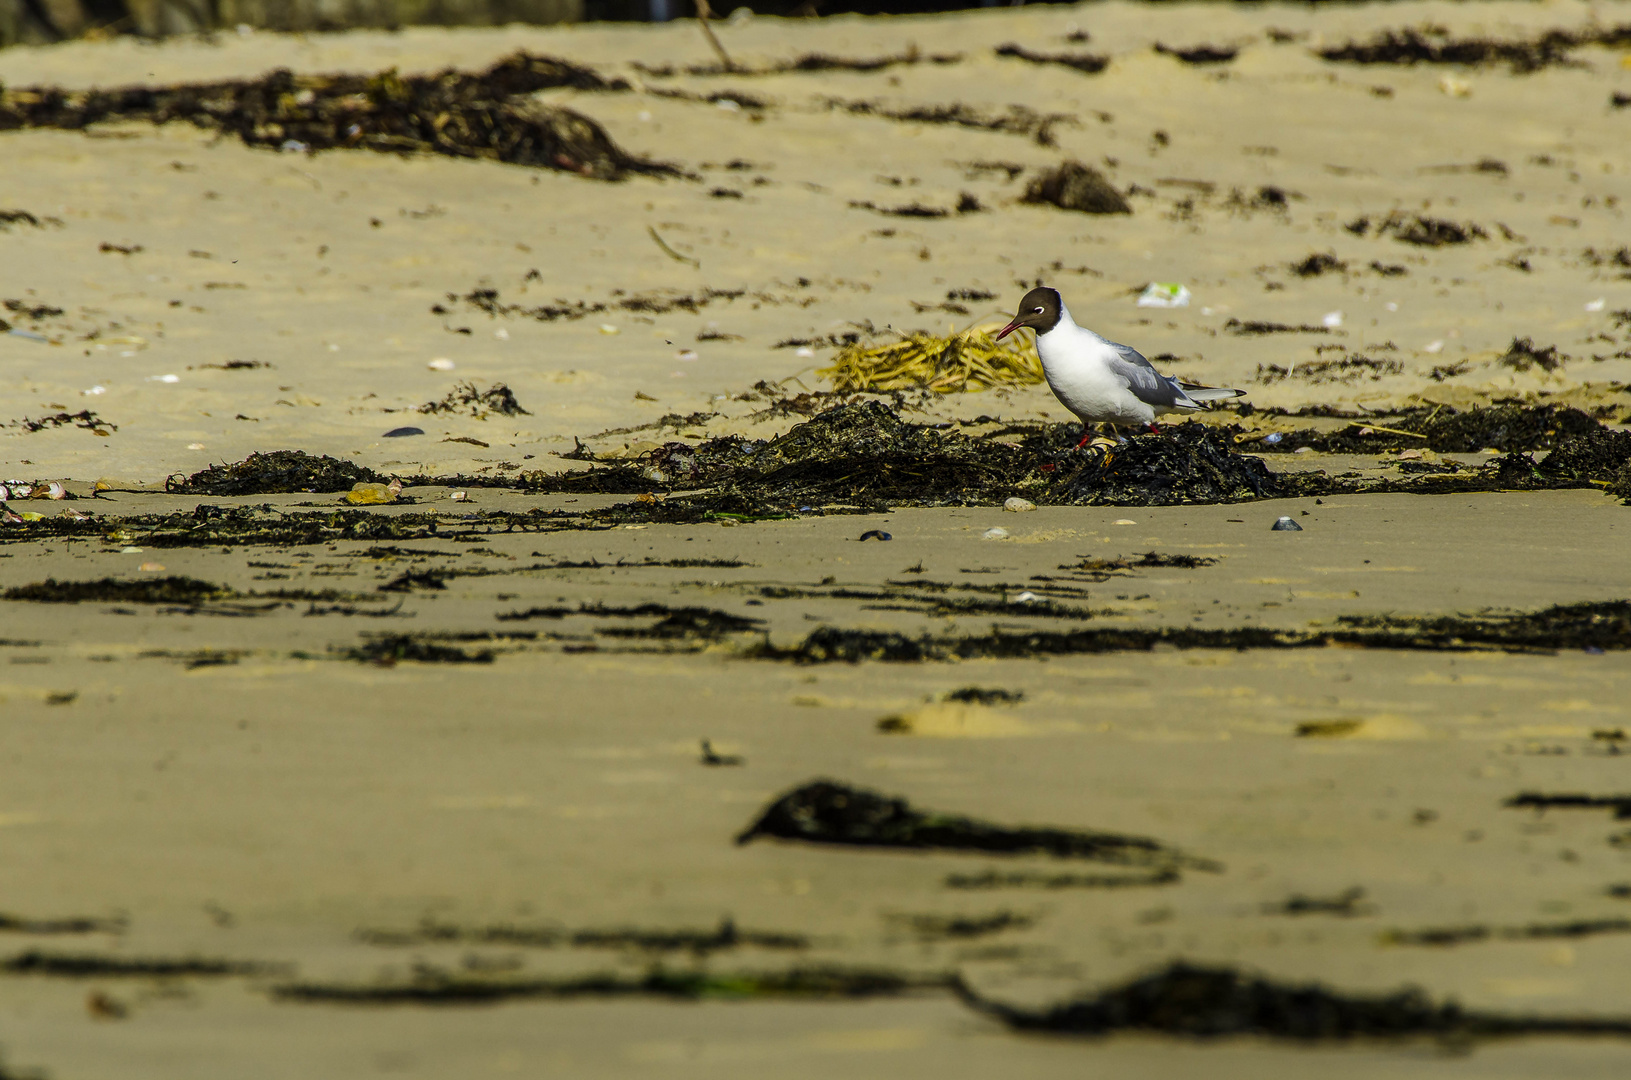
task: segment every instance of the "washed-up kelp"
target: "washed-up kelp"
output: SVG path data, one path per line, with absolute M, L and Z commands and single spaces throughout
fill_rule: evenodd
M 1631 498 L 1631 432 L 1613 431 L 1575 409 L 1505 406 L 1459 413 L 1447 408 L 1424 409 L 1331 432 L 1312 429 L 1279 434 L 1276 443 L 1233 425 L 1182 424 L 1133 438 L 1112 452 L 1075 448 L 1081 429 L 1073 424 L 1017 424 L 974 436 L 907 423 L 880 400 L 830 408 L 770 443 L 728 436 L 699 443 L 667 443 L 633 463 L 621 461 L 586 472 L 521 477 L 535 491 L 631 493 L 669 491 L 673 496 L 597 511 L 606 521 L 687 522 L 723 513 L 750 517 L 845 508 L 876 510 L 895 505 L 996 505 L 1013 495 L 1050 505 L 1169 505 L 1366 492 L 1415 491 L 1426 493 L 1595 486 Z M 1319 472 L 1274 472 L 1257 456 L 1306 446 L 1331 452 L 1364 453 L 1422 445 L 1463 452 L 1490 445 L 1511 450 L 1550 447 L 1554 452 L 1538 462 L 1519 452 L 1480 465 L 1399 477 L 1328 476 Z
M 1504 41 L 1487 38 L 1453 38 L 1446 28 L 1433 26 L 1382 31 L 1366 43 L 1351 42 L 1318 50 L 1317 55 L 1326 60 L 1364 64 L 1414 65 L 1418 63 L 1480 65 L 1504 63 L 1517 73 L 1531 73 L 1547 67 L 1573 64 L 1569 52 L 1584 45 L 1622 47 L 1631 41 L 1631 23 L 1613 27 L 1599 27 L 1578 31 L 1550 30 L 1533 39 Z
M 521 978 L 446 971 L 418 964 L 410 981 L 370 983 L 293 982 L 274 987 L 273 994 L 284 1001 L 327 1004 L 473 1004 L 507 1000 L 549 998 L 623 997 L 637 996 L 688 1000 L 775 998 L 831 999 L 894 996 L 918 990 L 947 986 L 950 978 L 942 975 L 910 975 L 885 970 L 811 966 L 782 971 L 727 973 L 654 970 L 643 976 L 601 974 L 563 978 Z
M 942 393 L 981 390 L 1000 385 L 1028 385 L 1042 382 L 1044 375 L 1034 351 L 1016 335 L 1000 343 L 985 329 L 977 327 L 943 337 L 921 332 L 905 334 L 899 342 L 879 345 L 851 344 L 840 349 L 829 367 L 819 370 L 817 375 L 830 381 L 837 392 L 926 389 Z
M 760 837 L 838 845 L 1076 858 L 1125 865 L 1180 867 L 1217 871 L 1222 868 L 1212 861 L 1184 855 L 1152 839 L 1086 830 L 1003 826 L 959 815 L 917 810 L 905 800 L 828 780 L 816 780 L 796 788 L 774 801 L 735 841 L 742 845 Z
M 619 180 L 631 174 L 678 175 L 677 168 L 636 158 L 618 147 L 596 122 L 578 113 L 530 99 L 537 91 L 560 87 L 594 90 L 627 90 L 622 80 L 608 82 L 593 72 L 563 61 L 520 52 L 474 75 L 450 69 L 434 75 L 401 76 L 393 69 L 373 75 L 299 75 L 279 69 L 258 79 L 105 90 L 69 91 L 51 87 L 0 89 L 0 131 L 25 128 L 81 129 L 101 121 L 138 120 L 163 123 L 179 119 L 239 137 L 246 145 L 306 151 L 358 148 L 389 152 L 429 152 L 569 171 L 602 180 Z
M 802 934 L 739 928 L 728 916 L 713 929 L 650 929 L 628 928 L 567 930 L 558 926 L 505 924 L 468 927 L 427 918 L 410 930 L 363 930 L 356 933 L 360 941 L 379 946 L 413 946 L 429 944 L 501 945 L 540 948 L 627 949 L 647 953 L 685 953 L 704 958 L 717 952 L 747 948 L 801 951 L 811 947 L 811 938 Z
M 125 603 L 197 605 L 210 600 L 226 598 L 235 594 L 230 589 L 201 580 L 182 576 L 167 576 L 159 578 L 124 581 L 112 578 L 104 578 L 92 581 L 58 581 L 52 578 L 40 583 L 13 587 L 0 594 L 0 599 L 50 603 L 106 602 Z
M 1447 1039 L 1548 1034 L 1567 1035 L 1631 1035 L 1631 1018 L 1582 1016 L 1535 1017 L 1464 1010 L 1453 1002 L 1434 1004 L 1421 990 L 1407 989 L 1387 994 L 1347 994 L 1316 984 L 1294 984 L 1251 974 L 1232 967 L 1211 967 L 1180 962 L 1080 1000 L 1034 1011 L 1005 1004 L 980 996 L 959 979 L 953 986 L 966 1004 L 1017 1029 L 1087 1036 L 1133 1031 L 1193 1038 L 1260 1036 L 1309 1042 L 1428 1037 Z
M 1133 208 L 1099 171 L 1070 159 L 1036 176 L 1028 186 L 1022 201 L 1035 204 L 1050 204 L 1059 208 L 1094 214 L 1131 214 Z
M 908 663 L 977 659 L 1011 659 L 1153 650 L 1158 647 L 1186 649 L 1284 649 L 1323 648 L 1335 645 L 1366 648 L 1456 652 L 1491 650 L 1544 653 L 1563 649 L 1615 651 L 1631 649 L 1631 602 L 1621 600 L 1557 606 L 1534 612 L 1425 617 L 1339 616 L 1334 627 L 1316 630 L 1275 629 L 1266 627 L 1087 627 L 1065 630 L 1023 630 L 995 629 L 985 634 L 910 637 L 897 632 L 823 626 L 791 646 L 760 643 L 743 655 L 799 664 L 879 662 Z
M 300 451 L 283 450 L 254 454 L 240 462 L 212 466 L 184 478 L 178 474 L 167 479 L 166 490 L 173 493 L 191 495 L 234 496 L 302 492 L 346 492 L 359 482 L 383 482 L 388 479 L 369 469 L 325 455 L 310 455 Z

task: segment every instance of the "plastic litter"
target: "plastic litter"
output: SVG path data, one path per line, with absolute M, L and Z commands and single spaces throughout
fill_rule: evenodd
M 386 484 L 362 482 L 357 484 L 345 495 L 345 502 L 354 505 L 369 505 L 388 504 L 395 501 L 396 497 Z
M 1271 527 L 1271 531 L 1303 531 L 1301 526 L 1295 520 L 1288 516 L 1280 516 Z
M 1190 305 L 1191 294 L 1187 287 L 1178 283 L 1150 283 L 1137 299 L 1137 306 L 1142 307 L 1164 308 L 1185 307 Z

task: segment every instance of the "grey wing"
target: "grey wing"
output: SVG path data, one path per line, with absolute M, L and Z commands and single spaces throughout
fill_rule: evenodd
M 1126 380 L 1133 394 L 1146 404 L 1158 409 L 1193 408 L 1198 407 L 1179 386 L 1175 379 L 1161 375 L 1145 357 L 1129 346 L 1111 342 L 1117 354 L 1109 363 L 1111 370 Z

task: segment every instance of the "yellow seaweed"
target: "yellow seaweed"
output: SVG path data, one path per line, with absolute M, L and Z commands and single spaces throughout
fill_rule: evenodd
M 1001 343 L 994 339 L 992 326 L 977 325 L 942 337 L 924 332 L 906 333 L 899 342 L 877 345 L 854 344 L 840 348 L 831 365 L 815 374 L 831 381 L 836 391 L 878 391 L 926 389 L 940 393 L 977 391 L 1003 385 L 1025 385 L 1043 382 L 1042 368 L 1033 348 L 1017 336 Z

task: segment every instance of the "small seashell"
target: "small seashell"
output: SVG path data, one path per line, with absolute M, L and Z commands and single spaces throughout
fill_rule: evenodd
M 1601 297 L 1587 302 L 1584 306 L 1584 310 L 1591 312 L 1596 312 L 1604 310 L 1606 306 L 1606 299 Z
M 432 370 L 445 372 L 454 370 L 456 366 L 454 361 L 445 357 L 439 357 L 431 360 L 427 363 L 427 367 Z
M 402 480 L 394 476 L 387 486 L 387 489 L 393 497 L 399 496 L 403 488 Z
M 494 331 L 494 338 L 501 341 L 507 341 L 510 337 L 508 330 L 504 328 L 499 328 Z
M 1339 328 L 1343 323 L 1343 313 L 1339 311 L 1333 311 L 1324 315 L 1322 319 L 1322 324 L 1328 328 Z
M 56 516 L 66 519 L 78 521 L 90 519 L 91 515 L 73 508 L 66 508 Z
M 1042 598 L 1030 591 L 1023 591 L 1014 598 L 1014 602 L 1019 603 L 1031 603 L 1036 602 Z
M 1028 500 L 1018 497 L 1010 497 L 1003 503 L 1003 510 L 1010 512 L 1027 512 L 1036 510 L 1036 505 Z
M 24 518 L 8 507 L 10 506 L 0 506 L 0 523 L 11 524 L 23 523 Z
M 1438 354 L 1444 347 L 1444 342 L 1441 340 L 1435 340 L 1430 342 L 1424 347 L 1424 351 L 1430 354 Z
M 196 442 L 188 444 L 187 449 L 197 451 L 206 449 L 205 444 Z
M 999 527 L 994 527 L 987 530 L 982 534 L 982 538 L 988 540 L 999 540 L 1008 538 L 1010 535 L 1006 529 Z
M 31 497 L 34 490 L 34 485 L 12 481 L 10 485 L 11 497 L 18 499 L 25 499 Z
M 797 348 L 795 355 L 800 358 L 812 358 L 815 354 L 812 348 L 806 346 Z
M 616 325 L 602 323 L 599 327 L 599 332 L 606 335 L 614 335 L 620 333 L 619 329 Z
M 1423 457 L 1422 452 L 1419 448 L 1403 449 L 1398 456 L 1399 460 L 1419 460 Z
M 61 483 L 52 481 L 46 484 L 36 492 L 35 498 L 45 498 L 53 500 L 61 500 L 67 497 L 68 492 Z
M 467 492 L 461 490 L 450 493 L 449 498 L 453 501 L 463 502 L 468 500 Z
M 1295 520 L 1288 516 L 1280 516 L 1271 527 L 1271 531 L 1303 531 L 1302 528 Z
M 1137 524 L 1137 522 L 1131 519 L 1127 519 L 1118 519 L 1112 522 L 1112 525 L 1117 526 L 1132 526 Z
M 10 489 L 4 485 L 0 485 L 0 504 L 10 499 L 11 497 Z

